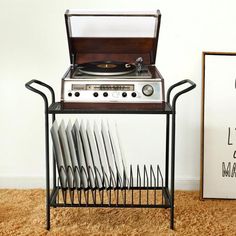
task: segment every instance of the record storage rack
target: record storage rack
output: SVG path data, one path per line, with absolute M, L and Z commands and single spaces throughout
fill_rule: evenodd
M 107 108 L 98 109 L 94 107 L 79 109 L 63 109 L 60 102 L 55 102 L 55 94 L 53 88 L 47 84 L 38 80 L 31 80 L 25 84 L 26 88 L 40 95 L 44 99 L 45 131 L 46 185 L 46 229 L 50 230 L 50 207 L 98 207 L 141 208 L 161 208 L 170 209 L 170 228 L 174 230 L 174 201 L 175 179 L 175 147 L 176 113 L 176 103 L 178 98 L 183 94 L 188 92 L 196 87 L 195 83 L 187 79 L 174 84 L 170 86 L 167 92 L 166 101 L 163 108 L 159 109 L 146 109 L 143 106 L 138 109 L 120 109 L 105 109 Z M 151 114 L 166 115 L 165 157 L 165 174 L 163 178 L 159 166 L 155 167 L 151 166 L 147 168 L 146 164 L 142 167 L 137 166 L 136 168 L 130 166 L 130 175 L 128 176 L 130 184 L 128 189 L 126 184 L 122 186 L 117 183 L 117 186 L 105 188 L 86 188 L 64 189 L 59 185 L 58 176 L 55 158 L 50 155 L 49 133 L 50 117 L 52 122 L 54 122 L 57 114 Z M 189 85 L 172 96 L 172 90 L 184 84 Z M 51 104 L 49 104 L 48 96 L 43 92 L 46 88 L 50 93 Z M 52 163 L 52 173 L 50 173 L 50 166 Z M 74 170 L 80 173 L 83 170 Z M 50 183 L 52 177 L 52 190 Z M 127 180 L 124 175 L 124 182 Z

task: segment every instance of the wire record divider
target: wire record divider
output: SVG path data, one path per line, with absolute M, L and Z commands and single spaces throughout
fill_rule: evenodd
M 99 109 L 95 106 L 94 108 L 68 109 L 63 109 L 60 102 L 55 102 L 55 93 L 51 86 L 37 80 L 32 80 L 26 83 L 26 88 L 38 94 L 43 98 L 45 107 L 45 147 L 46 169 L 46 228 L 50 230 L 50 207 L 90 207 L 151 208 L 166 208 L 170 209 L 170 228 L 174 230 L 174 197 L 175 175 L 175 130 L 176 108 L 176 102 L 179 96 L 195 88 L 197 85 L 190 80 L 183 80 L 171 86 L 167 92 L 167 98 L 163 108 L 157 109 L 145 109 L 143 106 L 138 109 L 105 108 Z M 97 127 L 94 125 L 95 136 L 93 142 L 87 142 L 87 145 L 96 145 L 98 155 L 97 156 L 91 151 L 91 160 L 88 162 L 88 156 L 86 152 L 86 148 L 91 148 L 91 146 L 86 147 L 85 136 L 81 135 L 82 130 L 77 121 L 73 125 L 69 122 L 66 129 L 62 123 L 59 128 L 56 122 L 56 114 L 83 114 L 159 114 L 166 115 L 166 144 L 165 167 L 165 176 L 162 175 L 159 165 L 154 166 L 140 165 L 123 168 L 118 167 L 121 163 L 112 163 L 104 161 L 101 154 L 108 151 L 105 145 L 105 151 L 100 147 L 101 143 L 106 138 L 100 139 L 96 134 Z M 189 86 L 175 94 L 170 102 L 171 93 L 173 89 L 185 84 L 189 84 Z M 51 156 L 50 152 L 49 141 L 50 131 L 53 142 L 53 152 Z M 51 97 L 51 104 L 48 103 L 48 96 L 41 90 L 45 88 L 49 90 Z M 71 161 L 63 159 L 68 153 L 68 148 L 71 156 Z M 67 144 L 62 142 L 64 136 L 67 135 L 68 140 Z M 52 120 L 52 125 L 50 130 L 49 123 L 49 119 L 50 115 Z M 87 138 L 91 129 L 87 125 Z M 50 164 L 52 161 L 52 173 L 50 173 Z M 75 158 L 79 152 L 79 161 Z M 71 145 L 72 140 L 74 143 L 74 150 Z M 52 178 L 52 183 L 50 186 L 50 178 Z M 116 153 L 113 148 L 112 152 Z M 112 144 L 111 136 L 110 140 Z
M 141 169 L 138 165 L 135 167 L 130 166 L 130 178 L 129 176 L 130 185 L 124 185 L 128 182 L 125 176 L 123 183 L 117 179 L 116 186 L 109 186 L 97 187 L 91 188 L 89 185 L 86 189 L 81 182 L 76 184 L 72 187 L 67 186 L 62 188 L 58 177 L 58 187 L 54 196 L 51 200 L 51 206 L 58 206 L 62 207 L 73 206 L 83 207 L 87 206 L 100 207 L 163 207 L 167 208 L 170 207 L 170 200 L 168 194 L 163 186 L 163 178 L 158 165 L 155 170 L 151 165 L 148 169 L 145 165 L 142 168 L 143 176 L 141 176 Z M 85 170 L 82 168 L 76 169 L 73 171 L 81 174 Z M 59 170 L 65 173 L 66 171 L 64 167 Z M 102 176 L 98 175 L 101 179 L 105 177 L 103 172 Z M 72 169 L 68 167 L 68 171 L 72 171 Z M 90 181 L 89 176 L 87 179 L 88 183 Z

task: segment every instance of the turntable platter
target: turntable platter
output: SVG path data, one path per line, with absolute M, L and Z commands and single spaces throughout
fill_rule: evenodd
M 118 75 L 124 75 L 132 72 L 136 70 L 136 69 L 135 65 L 123 62 L 111 61 L 99 61 L 95 62 L 92 62 L 79 65 L 79 68 L 78 68 L 81 73 L 89 74 L 90 75 L 101 75 L 105 76 Z

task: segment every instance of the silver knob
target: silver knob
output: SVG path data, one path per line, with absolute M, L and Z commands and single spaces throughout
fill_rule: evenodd
M 143 94 L 146 96 L 151 96 L 153 94 L 154 90 L 154 88 L 150 85 L 148 84 L 144 86 L 142 90 Z

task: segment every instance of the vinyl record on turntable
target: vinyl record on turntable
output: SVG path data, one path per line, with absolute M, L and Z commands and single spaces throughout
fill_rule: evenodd
M 79 65 L 79 71 L 86 74 L 93 75 L 122 75 L 130 73 L 136 70 L 136 69 L 135 65 L 123 62 L 113 61 L 97 61 L 95 62 L 91 62 Z

